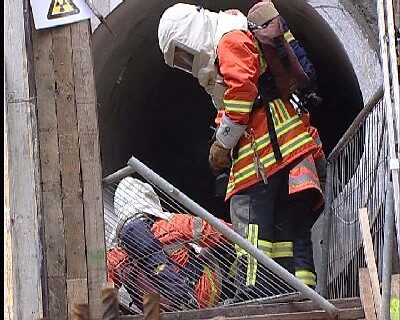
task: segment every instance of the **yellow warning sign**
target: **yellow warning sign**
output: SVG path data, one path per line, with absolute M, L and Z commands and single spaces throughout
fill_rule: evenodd
M 50 6 L 47 16 L 48 19 L 54 19 L 72 15 L 79 14 L 80 10 L 79 9 L 74 3 L 72 0 L 52 0 Z

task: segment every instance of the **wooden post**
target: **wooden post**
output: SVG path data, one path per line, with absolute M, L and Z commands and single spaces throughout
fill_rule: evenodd
M 49 315 L 50 319 L 67 319 L 72 313 L 72 305 L 89 303 L 92 320 L 101 318 L 101 301 L 100 296 L 101 286 L 106 280 L 104 227 L 99 140 L 99 131 L 97 119 L 97 107 L 90 42 L 90 31 L 89 20 L 74 24 L 37 31 L 32 24 L 32 32 L 34 55 L 34 68 L 38 109 L 38 128 L 41 165 L 45 239 L 48 303 Z
M 372 290 L 370 278 L 370 276 L 367 268 L 360 268 L 359 271 L 359 278 L 360 296 L 361 302 L 364 310 L 365 316 L 365 320 L 375 320 L 377 319 L 376 312 L 374 305 L 373 295 Z
M 35 319 L 43 317 L 43 303 L 41 274 L 42 254 L 40 242 L 41 228 L 40 179 L 38 162 L 35 94 L 29 65 L 30 47 L 27 31 L 27 17 L 24 12 L 28 7 L 28 0 L 19 1 L 5 0 L 4 5 L 4 148 L 4 234 L 5 253 L 4 260 L 5 264 L 4 287 L 5 291 L 4 302 L 4 319 L 8 320 L 25 319 Z
M 363 241 L 364 251 L 368 270 L 372 287 L 373 299 L 374 299 L 375 309 L 377 313 L 377 318 L 380 318 L 381 302 L 380 286 L 379 281 L 375 259 L 372 238 L 370 231 L 370 227 L 369 222 L 368 213 L 366 208 L 360 208 L 359 211 L 360 225 Z

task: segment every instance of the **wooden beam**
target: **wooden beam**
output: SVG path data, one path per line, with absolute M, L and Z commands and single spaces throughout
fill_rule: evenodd
M 38 130 L 41 172 L 44 225 L 45 233 L 44 242 L 47 277 L 48 315 L 51 319 L 67 319 L 67 301 L 65 247 L 64 222 L 64 214 L 62 208 L 61 171 L 60 167 L 59 142 L 56 99 L 56 85 L 54 65 L 55 61 L 53 49 L 53 42 L 51 30 L 37 31 L 32 27 L 32 34 L 34 58 L 34 65 L 38 114 Z
M 90 25 L 88 21 L 85 21 L 71 25 L 75 89 L 75 95 L 77 112 L 82 184 L 84 209 L 86 249 L 86 256 L 88 275 L 89 305 L 92 319 L 100 319 L 101 315 L 101 289 L 106 280 L 105 230 L 104 225 L 103 202 L 102 173 L 100 155 L 99 128 L 98 123 L 97 102 L 93 69 L 93 64 L 90 45 Z
M 359 279 L 360 295 L 361 303 L 362 303 L 365 315 L 365 320 L 375 320 L 377 319 L 376 312 L 374 305 L 373 295 L 369 273 L 367 268 L 360 268 L 359 271 Z
M 41 273 L 42 265 L 42 252 L 40 242 L 41 218 L 40 201 L 40 175 L 38 171 L 36 112 L 34 93 L 30 76 L 30 50 L 29 35 L 26 24 L 27 19 L 26 12 L 28 1 L 18 1 L 4 0 L 4 7 L 4 70 L 4 166 L 4 218 L 5 234 L 5 300 L 4 319 L 35 319 L 43 317 L 43 305 Z
M 72 315 L 72 307 L 76 304 L 89 304 L 92 320 L 101 319 L 101 301 L 100 297 L 101 287 L 106 280 L 104 225 L 99 138 L 99 130 L 97 120 L 97 102 L 93 74 L 93 68 L 90 45 L 90 35 L 89 20 L 77 23 L 46 30 L 33 31 L 34 65 L 38 105 L 38 115 L 43 194 L 43 206 L 45 219 L 45 241 L 49 302 L 48 306 L 50 319 L 66 319 Z
M 372 289 L 373 297 L 375 308 L 377 312 L 377 318 L 380 318 L 379 314 L 381 309 L 381 297 L 379 280 L 375 258 L 373 245 L 372 238 L 370 231 L 370 227 L 367 208 L 360 208 L 359 211 L 360 225 L 366 262 L 370 277 Z
M 64 215 L 64 225 L 67 287 L 68 314 L 72 313 L 72 305 L 76 303 L 88 303 L 87 269 L 85 255 L 85 241 L 82 190 L 77 111 L 75 99 L 75 86 L 72 43 L 71 27 L 65 27 L 52 29 L 55 81 L 57 85 L 56 94 L 56 109 L 60 165 L 62 196 L 62 208 Z
M 211 319 L 217 317 L 226 317 L 229 315 L 237 317 L 246 317 L 260 315 L 291 313 L 305 313 L 315 311 L 319 309 L 318 305 L 311 301 L 305 301 L 301 302 L 280 303 L 262 304 L 250 304 L 241 306 L 239 305 L 226 306 L 222 307 L 175 312 L 162 313 L 161 316 L 163 320 L 192 320 Z M 364 317 L 361 303 L 359 298 L 349 298 L 345 299 L 330 300 L 330 302 L 340 310 L 342 316 L 342 310 L 356 310 L 359 319 Z M 129 316 L 121 317 L 121 319 L 128 320 L 144 319 L 142 314 L 137 316 Z M 326 312 L 319 310 L 324 313 L 325 318 L 327 317 Z M 285 318 L 280 318 L 285 320 Z

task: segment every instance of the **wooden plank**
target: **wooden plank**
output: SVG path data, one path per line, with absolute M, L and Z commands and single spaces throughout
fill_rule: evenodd
M 332 319 L 325 311 L 319 310 L 314 311 L 300 312 L 294 313 L 290 313 L 284 312 L 276 314 L 251 315 L 243 316 L 237 316 L 234 314 L 226 312 L 225 315 L 221 315 L 213 318 L 205 318 L 203 319 L 226 320 L 283 320 L 281 319 L 290 320 L 305 320 Z M 364 313 L 362 308 L 352 308 L 348 309 L 340 309 L 340 315 L 335 319 L 360 319 L 364 317 Z M 173 313 L 162 314 L 162 320 L 179 319 L 175 318 Z M 121 318 L 122 320 L 139 319 L 145 319 L 144 316 L 132 317 L 126 316 Z M 197 320 L 197 318 L 191 318 L 191 320 L 195 319 Z
M 60 165 L 62 192 L 62 201 L 64 216 L 64 224 L 67 283 L 67 296 L 68 314 L 72 317 L 72 307 L 74 303 L 88 303 L 87 271 L 85 255 L 86 255 L 84 228 L 85 219 L 84 221 L 81 176 L 81 171 L 79 151 L 79 143 L 75 97 L 74 89 L 75 85 L 75 81 L 73 71 L 73 55 L 71 33 L 71 26 L 63 27 L 52 29 L 54 60 L 55 81 L 57 85 L 56 94 L 56 108 L 58 135 L 59 140 L 58 143 L 60 159 Z M 75 288 L 78 282 L 82 288 Z
M 80 279 L 67 279 L 67 288 L 68 310 L 68 314 L 72 316 L 73 306 L 76 304 L 87 304 L 88 299 L 87 284 L 87 278 L 84 278 Z
M 374 305 L 373 296 L 370 278 L 369 274 L 368 269 L 364 268 L 360 268 L 359 271 L 359 277 L 360 297 L 364 311 L 366 320 L 375 320 L 377 319 L 376 312 Z
M 64 218 L 62 207 L 61 172 L 59 159 L 58 138 L 58 128 L 55 95 L 56 88 L 55 84 L 53 42 L 51 30 L 37 31 L 33 28 L 32 34 L 34 57 L 34 64 L 37 96 L 39 144 L 42 189 L 44 225 L 45 231 L 44 244 L 46 259 L 48 306 L 48 316 L 52 319 L 67 319 L 67 301 L 65 247 L 64 224 Z
M 12 220 L 10 205 L 10 187 L 9 164 L 7 129 L 7 113 L 5 113 L 4 118 L 4 184 L 4 258 L 4 316 L 5 320 L 11 320 L 15 319 L 14 314 L 14 298 L 13 277 L 13 273 L 12 232 Z M 4 74 L 4 92 L 6 92 L 6 77 Z M 4 95 L 4 106 L 6 106 L 6 95 Z
M 372 238 L 370 231 L 370 227 L 368 215 L 368 212 L 366 208 L 359 209 L 360 225 L 363 242 L 364 251 L 371 282 L 374 304 L 377 311 L 381 310 L 381 298 L 380 287 L 377 269 L 374 253 Z
M 96 97 L 93 72 L 93 68 L 90 44 L 90 27 L 88 22 L 84 21 L 71 26 L 72 36 L 73 59 L 75 83 L 75 92 L 77 111 L 79 141 L 81 165 L 83 193 L 87 258 L 89 302 L 92 319 L 99 319 L 101 316 L 101 300 L 100 295 L 102 286 L 106 281 L 106 270 L 105 247 L 104 224 L 102 190 L 102 186 L 101 182 L 102 176 L 100 157 L 99 134 Z
M 252 315 L 278 314 L 285 313 L 308 312 L 318 310 L 319 306 L 315 303 L 311 301 L 302 301 L 304 302 L 280 303 L 263 304 L 251 305 L 252 304 L 241 306 L 229 306 L 207 309 L 185 311 L 170 313 L 162 313 L 162 320 L 193 320 L 208 319 L 219 316 L 232 315 L 239 317 L 244 317 Z M 359 298 L 350 298 L 346 299 L 330 300 L 331 303 L 341 310 L 344 309 L 363 309 Z M 128 316 L 122 319 L 130 320 L 143 318 L 143 316 Z
M 6 299 L 5 318 L 12 319 L 29 319 L 43 317 L 43 307 L 41 274 L 42 252 L 40 244 L 41 213 L 40 208 L 40 196 L 36 192 L 39 185 L 39 175 L 37 169 L 38 157 L 36 151 L 37 146 L 34 95 L 31 85 L 29 62 L 30 58 L 25 26 L 26 19 L 25 12 L 27 2 L 5 0 L 4 5 L 4 61 L 4 120 L 6 157 L 4 162 L 5 166 L 4 184 L 5 188 L 5 237 L 6 243 L 5 258 L 6 268 L 5 278 Z
M 49 305 L 48 308 L 48 315 L 49 319 L 61 319 L 65 320 L 68 319 L 67 314 L 67 303 L 66 284 L 65 273 L 60 276 L 54 275 L 47 277 L 47 289 Z
M 391 297 L 393 297 L 400 298 L 400 274 L 392 274 L 391 279 Z

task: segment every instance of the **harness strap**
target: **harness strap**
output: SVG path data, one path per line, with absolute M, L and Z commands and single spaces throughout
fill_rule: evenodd
M 283 159 L 282 155 L 278 141 L 276 132 L 272 117 L 271 111 L 269 105 L 270 104 L 266 102 L 264 107 L 266 114 L 267 122 L 267 126 L 270 138 L 271 143 L 276 161 L 279 161 Z

